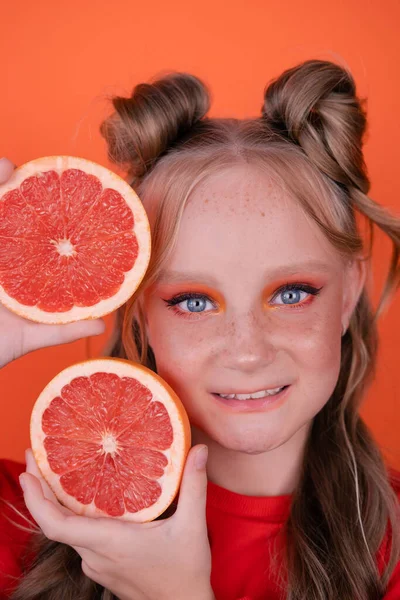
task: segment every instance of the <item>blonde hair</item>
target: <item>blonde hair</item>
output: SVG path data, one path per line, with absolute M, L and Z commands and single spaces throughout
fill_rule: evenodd
M 390 481 L 390 476 L 378 448 L 359 413 L 360 404 L 375 372 L 377 348 L 376 318 L 396 289 L 399 279 L 400 220 L 368 197 L 369 183 L 363 158 L 362 146 L 366 125 L 364 103 L 357 97 L 354 80 L 348 71 L 330 62 L 311 60 L 286 71 L 267 86 L 260 117 L 245 120 L 208 118 L 209 94 L 204 84 L 193 75 L 174 73 L 150 83 L 136 86 L 130 98 L 116 97 L 113 101 L 115 111 L 100 127 L 107 142 L 110 159 L 126 170 L 148 213 L 152 231 L 152 255 L 148 270 L 138 290 L 119 312 L 119 323 L 110 354 L 140 361 L 156 371 L 156 359 L 147 341 L 142 300 L 144 292 L 157 278 L 173 250 L 185 205 L 196 186 L 212 174 L 244 162 L 267 171 L 278 185 L 300 203 L 307 215 L 319 226 L 331 243 L 344 258 L 356 257 L 362 252 L 369 258 L 373 241 L 373 226 L 377 225 L 392 241 L 392 258 L 378 311 L 374 315 L 366 287 L 362 292 L 342 341 L 341 367 L 336 387 L 328 402 L 315 418 L 307 444 L 300 482 L 294 494 L 290 515 L 285 527 L 287 537 L 286 570 L 282 582 L 287 600 L 335 600 L 339 598 L 374 600 L 381 598 L 400 555 L 398 503 Z M 46 588 L 44 563 L 41 559 L 20 585 L 14 600 L 47 599 L 67 600 L 70 596 L 61 588 L 68 583 L 61 570 L 60 557 L 59 585 Z M 378 572 L 376 557 L 389 528 L 392 536 L 383 575 Z M 79 599 L 112 598 L 111 593 L 91 587 Z M 357 226 L 357 215 L 362 216 L 368 226 L 367 243 L 363 241 Z

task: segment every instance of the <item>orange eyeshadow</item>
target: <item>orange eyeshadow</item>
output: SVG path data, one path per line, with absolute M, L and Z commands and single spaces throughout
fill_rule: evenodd
M 315 275 L 299 274 L 295 274 L 297 275 L 287 277 L 281 280 L 275 281 L 267 286 L 264 291 L 264 295 L 268 296 L 272 294 L 281 288 L 288 284 L 307 284 L 314 287 L 318 288 L 322 286 L 323 282 L 316 278 Z

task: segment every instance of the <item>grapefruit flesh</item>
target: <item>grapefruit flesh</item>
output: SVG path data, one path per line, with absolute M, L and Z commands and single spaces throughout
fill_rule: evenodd
M 93 517 L 106 516 L 141 522 L 153 520 L 166 510 L 177 494 L 191 440 L 189 421 L 182 403 L 167 383 L 147 368 L 121 359 L 94 359 L 73 365 L 60 373 L 47 385 L 36 402 L 31 415 L 31 446 L 39 469 L 61 503 L 76 513 Z
M 124 303 L 136 290 L 144 276 L 149 262 L 151 245 L 149 223 L 144 209 L 137 195 L 124 180 L 106 168 L 84 159 L 65 156 L 54 156 L 34 160 L 18 168 L 7 183 L 0 186 L 0 301 L 10 309 L 24 317 L 41 323 L 65 323 L 83 319 L 100 317 L 113 311 Z

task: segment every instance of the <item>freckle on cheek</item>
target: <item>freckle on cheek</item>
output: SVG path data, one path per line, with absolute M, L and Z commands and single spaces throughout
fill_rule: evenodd
M 228 333 L 231 334 L 235 334 L 236 332 L 236 326 L 234 322 L 232 323 L 228 326 Z

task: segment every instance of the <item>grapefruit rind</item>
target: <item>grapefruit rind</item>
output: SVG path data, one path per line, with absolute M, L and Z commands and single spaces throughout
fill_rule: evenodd
M 111 358 L 88 360 L 71 366 L 65 369 L 50 381 L 38 398 L 32 410 L 30 425 L 31 446 L 38 468 L 60 502 L 75 513 L 91 517 L 104 517 L 117 518 L 134 522 L 145 522 L 152 521 L 164 512 L 176 497 L 182 477 L 185 461 L 191 445 L 190 423 L 185 409 L 180 399 L 168 384 L 152 371 L 144 366 L 123 359 Z M 162 477 L 157 480 L 163 490 L 159 499 L 151 506 L 133 513 L 127 511 L 120 517 L 112 517 L 97 507 L 93 501 L 88 505 L 84 505 L 65 492 L 60 483 L 59 477 L 50 467 L 44 446 L 45 434 L 42 428 L 42 415 L 53 399 L 60 395 L 61 389 L 77 377 L 87 377 L 98 372 L 112 373 L 122 377 L 131 377 L 136 378 L 152 392 L 154 401 L 161 401 L 168 412 L 173 430 L 173 442 L 170 448 L 162 451 L 168 461 Z
M 150 260 L 151 244 L 150 228 L 146 212 L 139 198 L 131 186 L 115 173 L 105 167 L 83 158 L 67 156 L 50 156 L 33 160 L 17 168 L 9 180 L 4 184 L 0 185 L 0 202 L 7 192 L 20 187 L 23 181 L 27 178 L 38 173 L 53 170 L 60 174 L 67 169 L 79 169 L 98 178 L 104 188 L 110 188 L 119 192 L 134 214 L 134 226 L 132 230 L 136 237 L 139 247 L 138 256 L 132 269 L 125 273 L 124 281 L 117 293 L 109 298 L 100 301 L 95 305 L 86 307 L 76 306 L 66 312 L 46 312 L 34 306 L 25 306 L 7 294 L 0 283 L 0 302 L 12 311 L 25 318 L 39 323 L 58 324 L 73 322 L 78 320 L 93 319 L 99 318 L 113 312 L 130 298 L 139 286 L 146 272 Z

